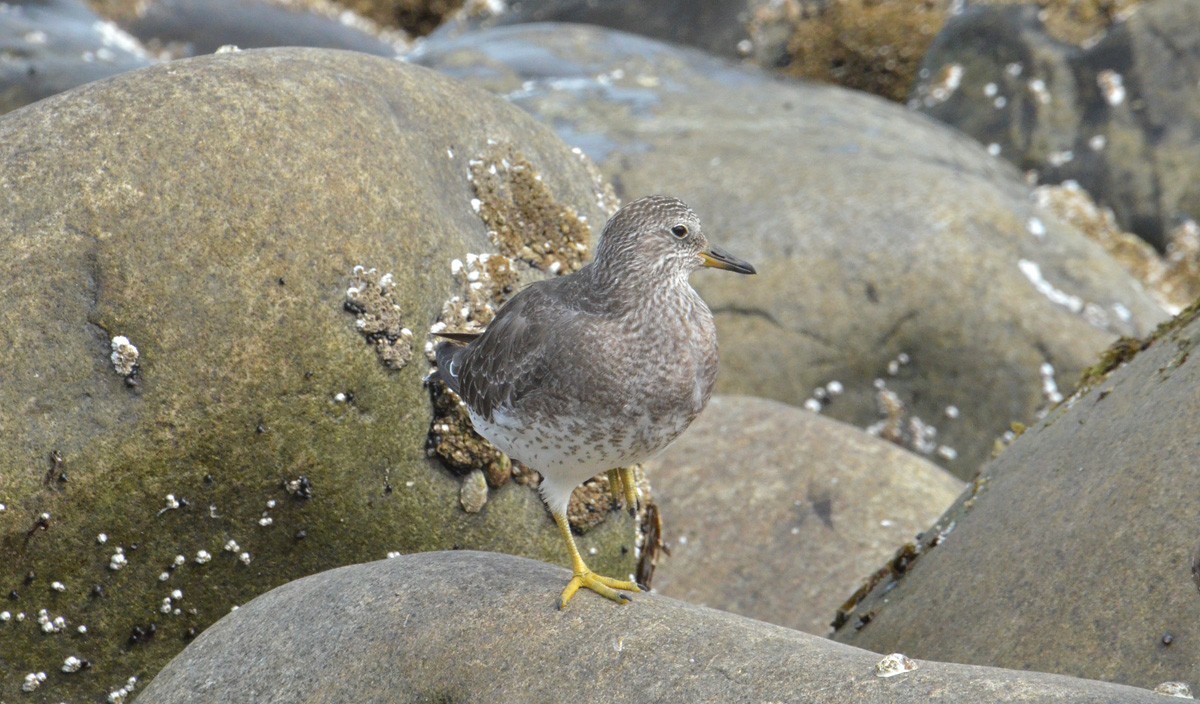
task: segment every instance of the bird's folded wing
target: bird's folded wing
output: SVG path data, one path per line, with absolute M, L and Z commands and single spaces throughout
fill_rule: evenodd
M 532 287 L 524 290 L 504 306 L 479 340 L 464 355 L 460 376 L 461 396 L 470 409 L 491 420 L 496 409 L 510 409 L 515 407 L 531 393 L 544 385 L 553 370 L 548 362 L 556 356 L 556 351 L 569 342 L 572 321 L 580 313 L 566 307 L 537 288 Z

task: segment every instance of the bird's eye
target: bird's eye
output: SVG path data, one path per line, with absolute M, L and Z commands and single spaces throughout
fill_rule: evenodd
M 671 230 L 674 236 L 681 239 L 687 236 L 689 232 L 688 228 L 684 225 L 681 224 L 674 226 Z

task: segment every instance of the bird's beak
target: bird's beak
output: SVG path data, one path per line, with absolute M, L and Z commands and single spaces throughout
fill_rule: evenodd
M 755 268 L 750 264 L 730 254 L 719 247 L 711 246 L 707 251 L 703 251 L 699 254 L 703 266 L 731 271 L 742 274 L 756 274 Z

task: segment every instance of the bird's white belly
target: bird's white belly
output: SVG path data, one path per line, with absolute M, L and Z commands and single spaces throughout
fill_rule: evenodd
M 558 418 L 554 424 L 540 424 L 535 428 L 520 427 L 511 417 L 497 411 L 491 421 L 471 412 L 471 420 L 476 431 L 511 458 L 539 472 L 545 477 L 553 477 L 555 483 L 573 487 L 607 470 L 627 466 L 650 459 L 668 445 L 686 426 L 679 422 L 677 430 L 664 437 L 661 426 L 652 434 L 648 417 L 643 422 L 647 428 L 630 427 L 622 428 L 626 432 L 609 433 L 597 428 L 592 428 L 570 417 Z M 647 437 L 659 437 L 659 442 L 648 442 Z

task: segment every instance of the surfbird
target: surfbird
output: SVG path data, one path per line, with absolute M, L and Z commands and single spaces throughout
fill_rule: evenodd
M 568 502 L 576 486 L 606 470 L 632 506 L 636 491 L 629 466 L 653 457 L 682 433 L 707 404 L 718 372 L 718 345 L 712 313 L 687 279 L 700 266 L 754 275 L 753 266 L 708 243 L 696 214 L 679 199 L 652 195 L 624 206 L 605 225 L 592 261 L 573 274 L 529 284 L 505 304 L 485 331 L 476 336 L 452 335 L 435 350 L 439 376 L 465 403 L 475 430 L 509 456 L 543 475 L 540 490 L 567 544 L 574 574 L 558 603 L 563 609 L 581 587 L 623 604 L 630 600 L 625 591 L 641 591 L 635 583 L 601 576 L 588 569 L 575 544 L 567 519 Z

